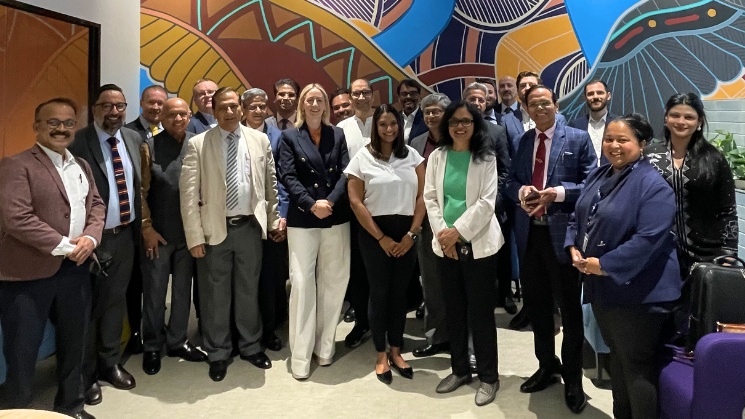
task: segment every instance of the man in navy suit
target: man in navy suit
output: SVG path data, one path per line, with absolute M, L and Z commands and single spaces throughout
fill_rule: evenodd
M 402 110 L 404 123 L 404 138 L 407 143 L 412 139 L 428 131 L 428 129 L 424 121 L 422 112 L 419 108 L 421 89 L 419 85 L 414 79 L 402 79 L 397 88 L 397 92 L 398 100 Z
M 187 131 L 196 134 L 200 134 L 218 125 L 212 108 L 212 97 L 219 86 L 212 80 L 206 79 L 199 79 L 195 84 L 193 88 L 193 102 L 198 106 L 198 111 L 191 118 L 187 127 Z
M 568 123 L 568 126 L 588 132 L 591 138 L 597 156 L 599 157 L 601 165 L 607 162 L 601 151 L 603 136 L 607 123 L 618 117 L 618 115 L 611 114 L 608 109 L 608 104 L 611 98 L 611 92 L 608 91 L 606 83 L 599 79 L 593 79 L 585 85 L 584 89 L 586 101 L 589 113 L 583 116 L 577 118 Z
M 522 120 L 522 112 L 521 105 L 518 99 L 517 87 L 515 78 L 510 76 L 504 76 L 498 80 L 498 93 L 501 100 L 499 104 L 495 104 L 494 108 L 495 112 L 505 115 L 512 113 L 515 115 L 518 120 Z
M 480 109 L 483 116 L 486 121 L 490 122 L 490 125 L 501 125 L 501 114 L 495 114 L 493 110 L 488 107 L 489 100 L 488 97 L 489 88 L 485 84 L 478 82 L 473 82 L 466 86 L 462 94 L 462 98 L 471 104 Z
M 525 308 L 533 326 L 535 353 L 539 361 L 539 368 L 520 388 L 521 392 L 528 393 L 540 391 L 555 383 L 560 373 L 565 383 L 565 402 L 573 413 L 580 413 L 586 404 L 581 379 L 583 332 L 579 277 L 573 269 L 569 255 L 564 249 L 563 237 L 566 233 L 568 221 L 587 175 L 596 165 L 596 156 L 588 133 L 558 124 L 556 117 L 556 102 L 553 92 L 545 86 L 537 85 L 525 91 L 526 107 L 536 127 L 526 131 L 519 141 L 519 146 L 513 158 L 507 181 L 507 196 L 523 209 L 516 211 L 515 232 L 521 263 L 521 276 Z M 553 311 L 554 302 L 561 310 L 564 335 L 562 345 L 563 368 L 555 355 Z

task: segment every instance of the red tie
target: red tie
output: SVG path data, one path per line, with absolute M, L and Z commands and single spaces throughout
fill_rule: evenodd
M 544 190 L 544 177 L 546 166 L 546 152 L 545 141 L 548 139 L 545 133 L 540 133 L 538 137 L 539 142 L 535 156 L 535 163 L 534 165 L 531 184 L 538 190 Z M 533 216 L 539 217 L 545 214 L 545 209 L 542 209 Z

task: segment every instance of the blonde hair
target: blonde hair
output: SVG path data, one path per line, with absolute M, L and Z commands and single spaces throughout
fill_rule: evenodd
M 328 96 L 322 85 L 315 83 L 311 83 L 303 88 L 298 98 L 297 113 L 295 127 L 299 129 L 305 122 L 305 117 L 303 107 L 306 97 L 311 90 L 316 89 L 322 93 L 324 104 L 324 110 L 322 116 L 322 123 L 326 125 L 331 125 L 330 120 L 330 105 Z

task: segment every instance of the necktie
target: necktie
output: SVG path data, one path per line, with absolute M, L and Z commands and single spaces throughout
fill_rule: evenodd
M 531 183 L 537 190 L 544 190 L 544 177 L 546 166 L 546 149 L 545 142 L 547 139 L 546 133 L 540 133 L 538 137 L 539 142 L 535 156 L 535 162 L 533 170 L 532 179 Z M 541 209 L 538 213 L 535 214 L 535 217 L 539 217 L 545 214 L 545 209 Z
M 237 137 L 234 133 L 230 133 L 227 138 L 228 142 L 228 152 L 226 168 L 226 189 L 227 187 L 226 203 L 227 209 L 232 210 L 238 205 L 238 187 L 237 164 Z
M 504 114 L 505 112 L 505 114 L 509 114 L 513 112 L 513 110 L 510 106 L 506 107 Z
M 524 120 L 523 119 L 522 111 L 519 109 L 515 110 L 514 111 L 514 116 L 520 121 Z
M 160 130 L 159 129 L 158 125 L 151 125 L 150 128 L 150 130 L 152 134 L 152 136 L 154 136 L 158 134 Z
M 111 147 L 112 158 L 112 162 L 117 189 L 120 214 L 120 222 L 124 224 L 128 223 L 130 219 L 130 205 L 124 168 L 120 155 L 118 151 L 117 138 L 115 137 L 111 137 L 107 141 Z
M 287 129 L 287 124 L 288 126 L 289 120 L 287 119 L 281 119 L 280 122 L 280 129 L 283 130 Z

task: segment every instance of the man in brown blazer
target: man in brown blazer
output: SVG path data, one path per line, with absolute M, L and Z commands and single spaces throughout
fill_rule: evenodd
M 0 322 L 3 329 L 8 367 L 7 387 L 13 407 L 20 408 L 28 406 L 32 400 L 33 372 L 47 317 L 56 325 L 58 391 L 53 405 L 56 411 L 79 418 L 93 418 L 83 410 L 84 402 L 82 368 L 91 301 L 91 284 L 88 267 L 94 249 L 100 241 L 104 224 L 105 206 L 98 193 L 90 167 L 84 160 L 75 157 L 66 149 L 72 141 L 77 117 L 77 106 L 70 99 L 56 98 L 43 103 L 36 108 L 34 127 L 37 144 L 25 151 L 0 161 Z

